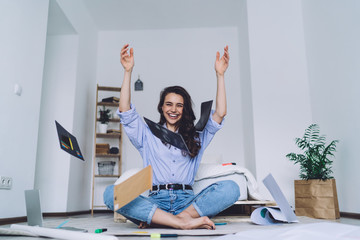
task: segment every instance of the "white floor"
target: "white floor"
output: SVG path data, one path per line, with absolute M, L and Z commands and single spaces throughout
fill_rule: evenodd
M 128 233 L 141 231 L 154 232 L 158 232 L 162 233 L 171 231 L 179 234 L 184 233 L 183 230 L 161 229 L 151 229 L 139 230 L 136 225 L 130 222 L 124 223 L 115 223 L 113 220 L 113 214 L 96 214 L 92 217 L 91 215 L 81 215 L 68 218 L 44 218 L 44 227 L 52 228 L 57 226 L 65 220 L 70 220 L 63 226 L 85 229 L 89 232 L 93 232 L 99 228 L 107 228 L 109 232 L 128 232 Z M 289 227 L 289 224 L 286 224 L 274 226 L 259 226 L 251 223 L 248 217 L 238 217 L 240 216 L 228 217 L 220 216 L 213 219 L 214 222 L 227 222 L 227 225 L 219 225 L 216 230 L 207 230 L 201 231 L 193 230 L 195 234 L 202 233 L 217 234 L 221 234 L 227 232 L 234 232 L 232 233 L 253 229 L 267 229 L 274 228 Z M 0 239 L 19 240 L 42 240 L 45 238 L 17 236 L 0 236 Z M 204 240 L 213 239 L 219 236 L 180 236 L 176 239 L 183 240 L 188 240 L 193 239 Z M 360 220 L 346 218 L 342 218 L 331 222 L 338 222 L 347 224 L 360 226 Z M 294 224 L 294 225 L 318 222 L 322 222 L 326 220 L 313 219 L 305 217 L 299 217 L 299 223 Z M 124 240 L 131 239 L 149 239 L 149 236 L 119 236 L 118 239 Z M 8 229 L 9 225 L 0 226 Z M 20 223 L 25 225 L 27 223 Z

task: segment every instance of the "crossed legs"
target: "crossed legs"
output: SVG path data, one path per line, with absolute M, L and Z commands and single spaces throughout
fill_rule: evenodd
M 194 207 L 191 204 L 189 207 L 177 215 L 174 215 L 161 209 L 157 208 L 152 218 L 150 226 L 165 226 L 174 228 L 179 229 L 195 229 L 200 228 L 211 229 L 215 229 L 215 224 L 206 216 L 203 217 L 199 216 Z M 141 228 L 145 228 L 149 226 L 146 223 L 142 222 L 139 226 Z
M 192 198 L 184 207 L 173 213 L 165 211 L 158 207 L 161 202 L 156 203 L 152 202 L 153 199 L 140 196 L 125 206 L 118 210 L 118 212 L 143 228 L 150 226 L 165 226 L 180 229 L 194 229 L 198 228 L 215 229 L 215 224 L 208 218 L 214 216 L 223 210 L 231 206 L 239 197 L 240 192 L 237 184 L 232 181 L 226 180 L 228 181 L 220 181 L 209 186 Z M 113 186 L 109 186 L 104 193 L 104 202 L 109 208 L 113 210 Z

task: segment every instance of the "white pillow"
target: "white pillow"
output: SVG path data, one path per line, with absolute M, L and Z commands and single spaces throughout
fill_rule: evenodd
M 249 198 L 255 200 L 259 200 L 263 199 L 259 192 L 257 182 L 256 180 L 249 170 L 243 167 L 236 165 L 227 165 L 223 166 L 222 164 L 201 164 L 195 177 L 195 183 L 207 179 L 212 179 L 221 177 L 234 175 L 234 176 L 243 174 L 246 180 L 247 191 Z M 240 189 L 244 187 L 239 185 Z
M 195 180 L 193 186 L 194 193 L 196 194 L 208 186 L 216 182 L 226 180 L 231 180 L 235 182 L 239 187 L 240 193 L 238 200 L 247 200 L 248 196 L 247 186 L 247 182 L 245 177 L 244 174 L 240 173 L 232 173 L 230 174 L 226 174 L 222 176 L 218 176 L 205 178 L 199 180 Z

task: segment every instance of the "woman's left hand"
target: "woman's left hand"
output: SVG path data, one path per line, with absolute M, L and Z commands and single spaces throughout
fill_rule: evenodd
M 225 72 L 228 67 L 229 63 L 229 58 L 228 47 L 227 45 L 224 49 L 224 53 L 222 57 L 220 59 L 220 54 L 218 51 L 216 55 L 215 68 L 216 74 L 220 75 L 224 75 Z

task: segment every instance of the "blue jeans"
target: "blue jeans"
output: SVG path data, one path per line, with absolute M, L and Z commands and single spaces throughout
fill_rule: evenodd
M 192 190 L 165 190 L 151 191 L 148 197 L 140 196 L 118 210 L 116 211 L 121 214 L 136 224 L 143 222 L 150 224 L 154 213 L 157 208 L 175 215 L 180 213 L 192 204 L 200 216 L 207 216 L 211 218 L 232 205 L 236 202 L 240 195 L 239 187 L 236 183 L 230 180 L 223 181 L 220 181 L 210 185 L 197 194 L 195 195 Z M 114 206 L 113 202 L 114 196 L 114 185 L 110 185 L 106 189 L 103 196 L 105 205 L 110 209 L 114 211 Z

